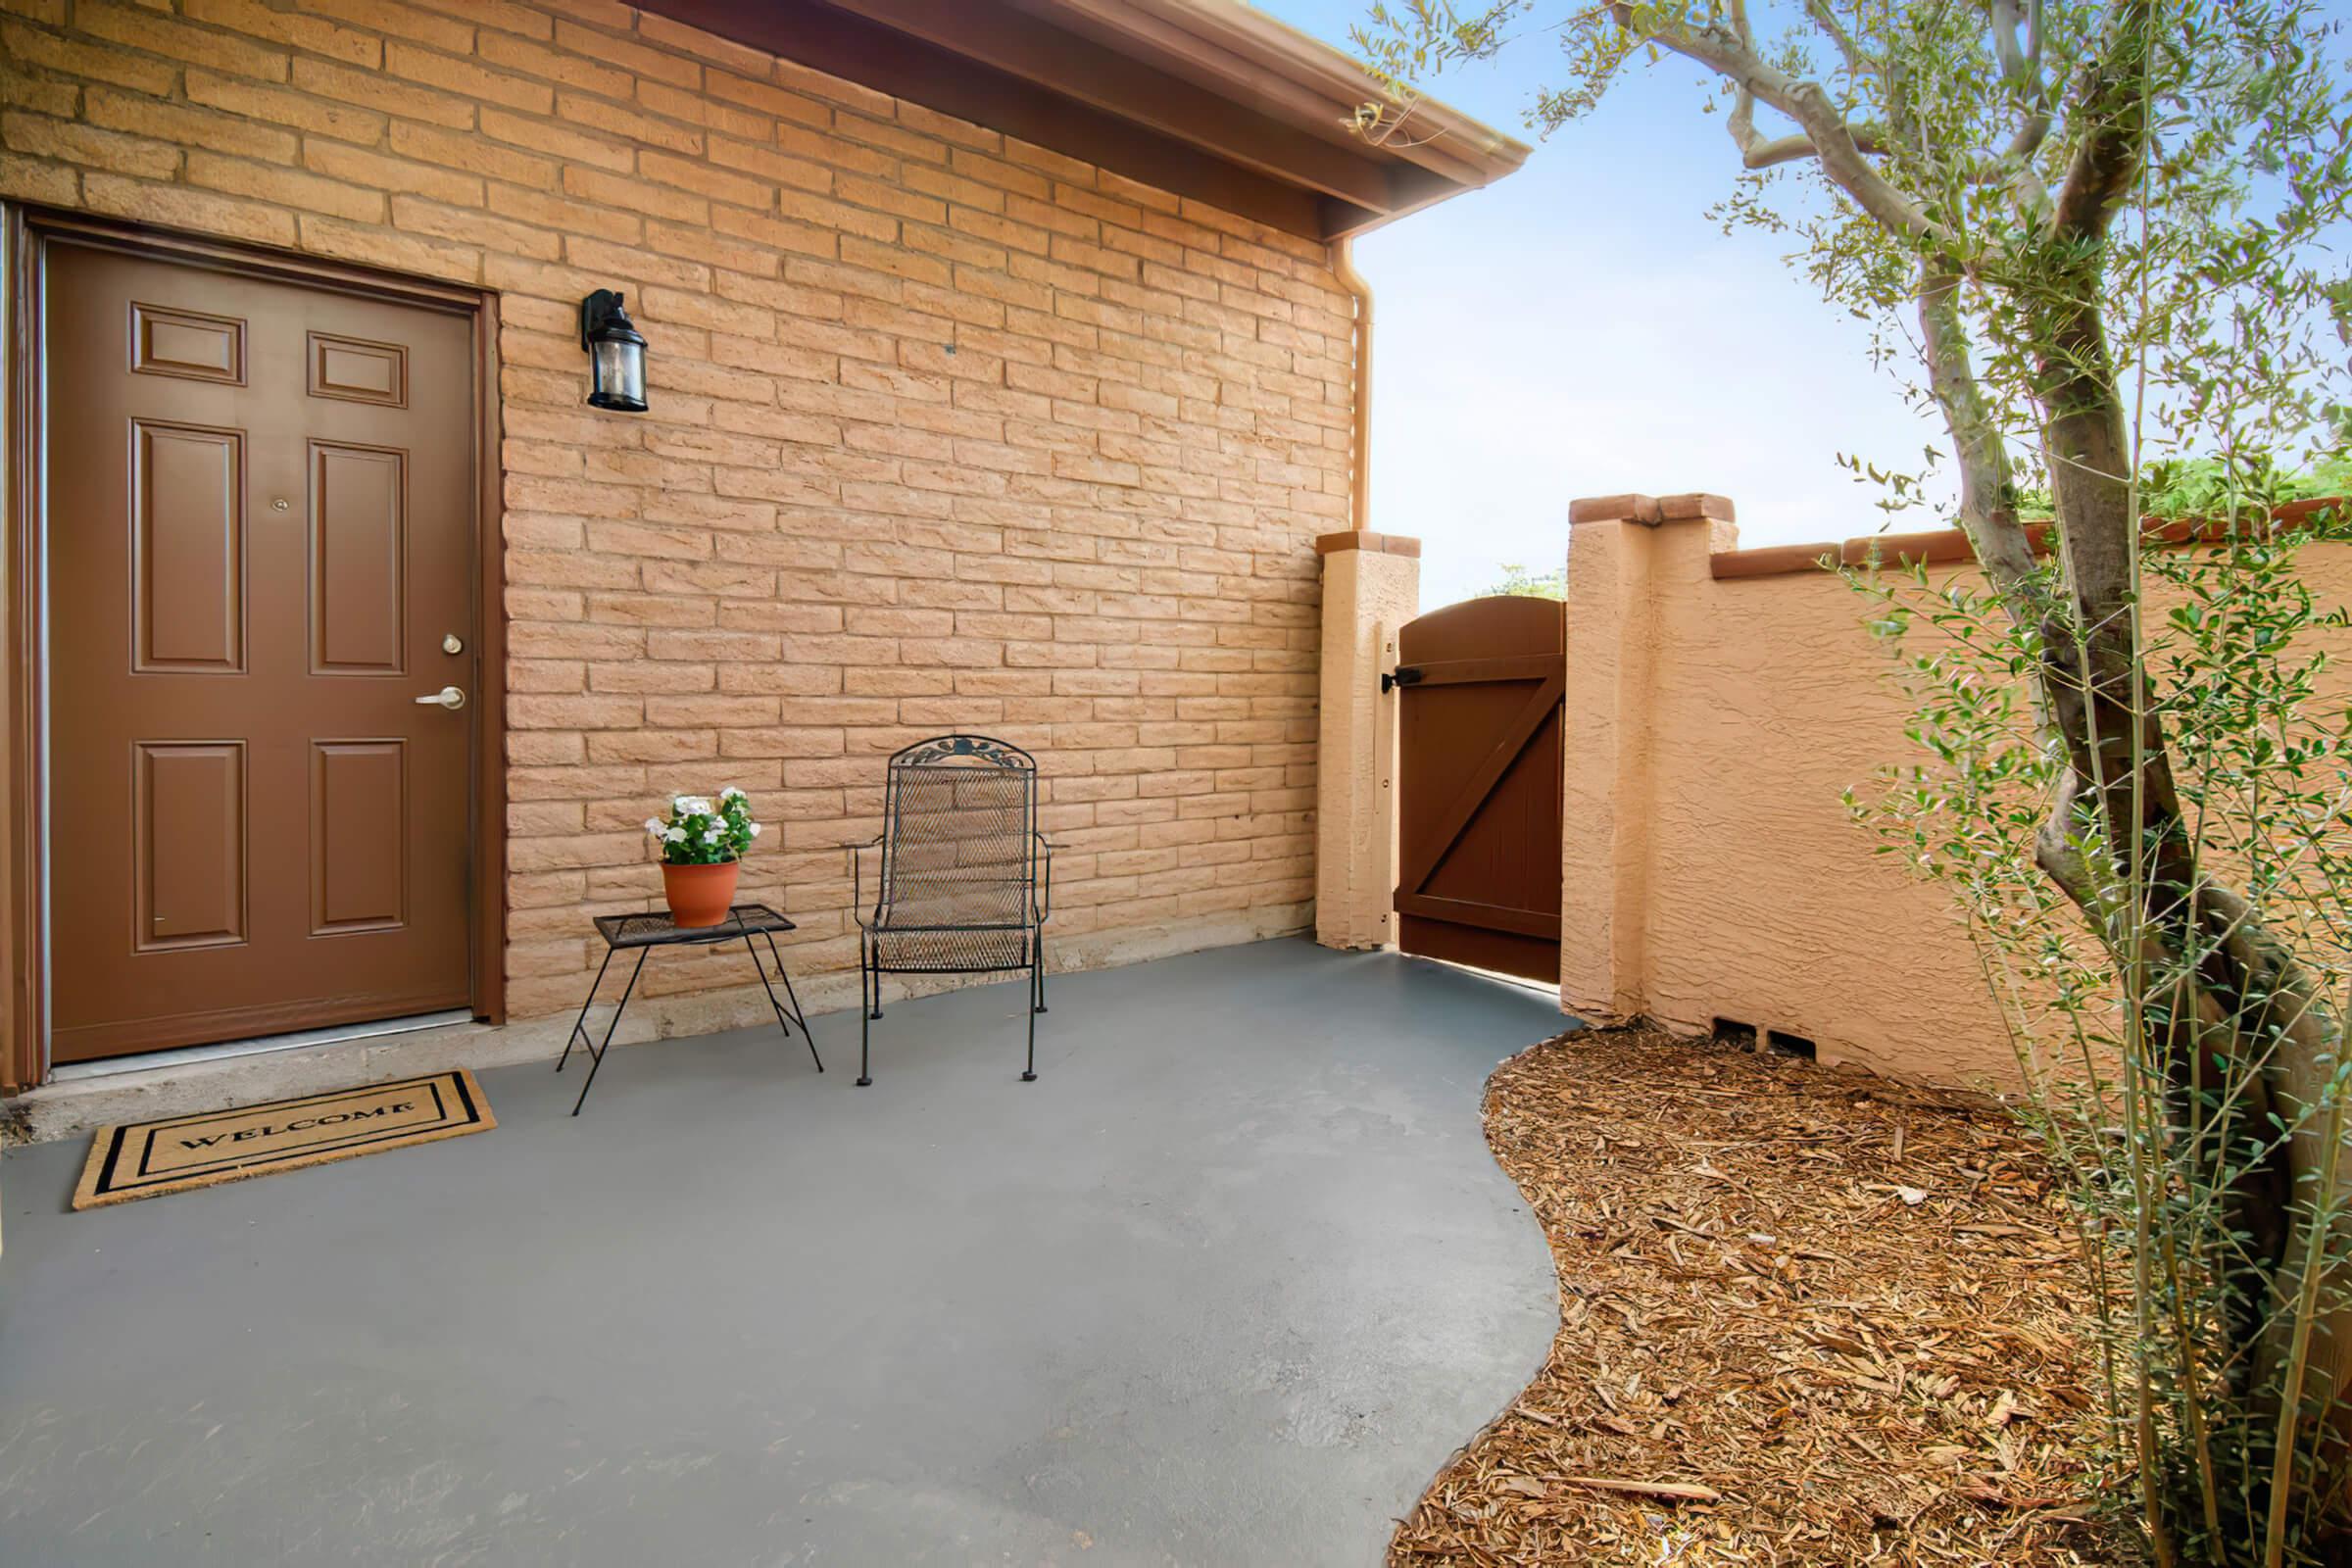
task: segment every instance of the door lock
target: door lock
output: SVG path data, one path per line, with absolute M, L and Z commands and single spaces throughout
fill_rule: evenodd
M 463 639 L 453 632 L 445 635 L 441 643 L 442 652 L 452 656 L 463 654 L 465 647 Z
M 463 708 L 466 702 L 466 695 L 463 690 L 453 685 L 443 687 L 438 693 L 415 698 L 414 702 L 419 706 L 437 706 L 453 710 Z

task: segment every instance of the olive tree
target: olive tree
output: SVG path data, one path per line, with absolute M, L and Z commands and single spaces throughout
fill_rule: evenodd
M 1482 9 L 1390 0 L 1356 35 L 1391 96 L 1358 112 L 1360 135 L 1412 138 L 1416 87 L 1461 62 L 1549 43 L 1560 74 L 1529 117 L 1547 134 L 1591 113 L 1634 63 L 1696 71 L 1701 108 L 1722 113 L 1737 170 L 1720 217 L 1789 236 L 1792 264 L 1832 302 L 1873 321 L 1881 360 L 1940 425 L 1951 518 L 1971 542 L 1981 575 L 1957 589 L 1915 580 L 1943 643 L 1907 661 L 1933 760 L 1882 815 L 1961 891 L 1980 931 L 2026 908 L 2068 913 L 2072 937 L 2005 956 L 2031 966 L 2019 993 L 2059 1004 L 2086 1040 L 2069 1116 L 2044 1123 L 2079 1178 L 2092 1255 L 2121 1295 L 2118 1434 L 2150 1547 L 2161 1562 L 2352 1561 L 2352 1163 L 2346 1150 L 2341 847 L 2352 776 L 2340 700 L 2326 700 L 2325 654 L 2280 658 L 2299 632 L 2332 616 L 2300 589 L 2270 511 L 2279 478 L 2338 436 L 2348 289 L 2332 259 L 2352 195 L 2352 123 L 2335 23 L 2302 0 L 1801 0 L 1752 18 L 1743 0 L 1581 5 L 1574 0 L 1502 0 Z M 2149 478 L 2195 470 L 2205 514 L 2233 527 L 2194 564 L 2170 564 L 2145 526 Z M 1888 485 L 1893 508 L 1925 506 L 1939 487 L 1848 459 Z M 2312 877 L 2249 872 L 2282 837 Z M 1916 619 L 1884 588 L 1880 629 L 1900 634 Z

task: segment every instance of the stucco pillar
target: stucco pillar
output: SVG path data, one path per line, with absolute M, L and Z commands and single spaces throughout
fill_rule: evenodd
M 1623 495 L 1575 501 L 1571 507 L 1567 581 L 1567 672 L 1564 711 L 1561 1003 L 1564 1011 L 1596 1024 L 1626 1022 L 1647 1012 L 1645 963 L 1651 850 L 1653 688 L 1658 666 L 1657 599 L 1707 572 L 1710 551 L 1731 548 L 1737 536 L 1732 504 L 1718 495 Z
M 1323 561 L 1317 807 L 1316 935 L 1322 945 L 1344 949 L 1377 948 L 1395 942 L 1393 900 L 1396 864 L 1396 698 L 1380 690 L 1380 676 L 1395 669 L 1397 631 L 1418 612 L 1420 541 L 1363 530 L 1322 536 L 1315 545 Z

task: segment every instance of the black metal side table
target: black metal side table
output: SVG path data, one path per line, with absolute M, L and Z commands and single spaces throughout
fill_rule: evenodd
M 587 1048 L 593 1062 L 571 1113 L 578 1115 L 652 949 L 664 946 L 712 946 L 741 939 L 752 958 L 786 1040 L 797 1022 L 819 1072 L 825 1070 L 773 939 L 774 933 L 795 931 L 795 922 L 763 904 L 733 905 L 726 919 L 712 927 L 679 928 L 667 912 L 600 915 L 593 922 L 609 949 L 556 1068 L 561 1073 L 575 1044 Z M 637 950 L 637 961 L 601 1042 L 591 1038 L 583 1025 L 614 955 L 625 949 Z M 786 998 L 780 1002 L 752 939 L 755 935 L 763 937 Z

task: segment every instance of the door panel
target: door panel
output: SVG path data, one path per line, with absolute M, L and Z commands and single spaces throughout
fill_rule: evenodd
M 1497 596 L 1448 607 L 1405 624 L 1398 634 L 1399 877 L 1395 903 L 1404 952 L 1552 982 L 1559 978 L 1563 762 L 1561 716 L 1564 694 L 1564 608 L 1556 601 Z
M 134 372 L 220 382 L 244 385 L 244 321 L 134 302 L 131 306 L 131 367 Z
M 454 683 L 477 701 L 471 319 L 467 317 L 56 242 L 43 279 L 50 653 L 49 841 L 52 1058 L 68 1061 L 464 1005 L 469 1001 L 471 705 L 458 713 L 413 701 Z M 441 651 L 454 632 L 467 652 Z
M 134 745 L 133 824 L 134 878 L 140 896 L 128 933 L 135 948 L 145 951 L 237 943 L 246 939 L 248 822 L 244 745 L 233 742 L 142 742 Z
M 130 517 L 134 609 L 134 671 L 239 672 L 243 666 L 244 499 L 242 434 L 133 418 L 131 425 Z
M 404 453 L 313 442 L 311 497 L 313 555 L 309 579 L 314 674 L 403 674 L 403 603 L 406 588 L 405 509 L 407 489 Z
M 405 741 L 390 739 L 319 742 L 314 746 L 312 822 L 313 935 L 390 929 L 406 922 L 405 859 L 398 840 L 380 830 L 381 823 L 405 818 Z

